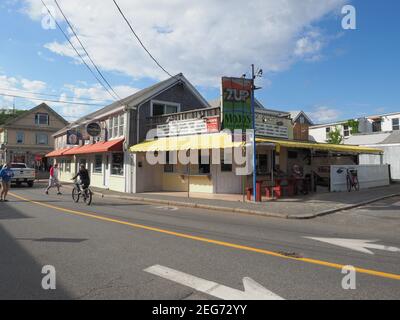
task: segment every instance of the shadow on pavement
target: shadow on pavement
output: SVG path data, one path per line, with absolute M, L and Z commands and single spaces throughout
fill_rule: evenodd
M 30 255 L 28 251 L 21 246 L 16 239 L 5 230 L 4 226 L 0 222 L 0 299 L 5 300 L 30 300 L 37 299 L 41 300 L 48 299 L 52 300 L 65 299 L 71 299 L 71 297 L 57 279 L 56 286 L 57 290 L 44 290 L 41 285 L 42 280 L 45 275 L 41 273 L 43 267 Z M 16 219 L 23 219 L 25 215 L 4 203 L 0 203 L 0 217 L 5 214 Z M 57 266 L 54 266 L 57 270 Z

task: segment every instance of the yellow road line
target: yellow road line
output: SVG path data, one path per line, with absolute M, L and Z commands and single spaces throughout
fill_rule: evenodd
M 24 201 L 70 214 L 78 215 L 95 219 L 119 224 L 129 226 L 135 228 L 166 234 L 177 237 L 184 238 L 231 248 L 247 251 L 254 252 L 286 259 L 300 261 L 312 264 L 324 266 L 341 270 L 345 265 L 308 258 L 297 258 L 283 255 L 279 253 L 267 250 L 216 240 L 167 230 L 148 226 L 129 222 L 110 218 L 100 215 L 73 210 L 55 206 L 27 199 L 23 197 L 10 193 L 14 197 Z M 379 277 L 397 280 L 400 280 L 400 275 L 373 270 L 355 267 L 357 272 L 374 276 Z

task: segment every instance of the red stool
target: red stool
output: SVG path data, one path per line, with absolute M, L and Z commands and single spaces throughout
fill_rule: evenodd
M 282 197 L 282 187 L 280 186 L 276 186 L 274 187 L 266 187 L 266 197 L 270 199 L 271 197 L 272 199 L 272 190 L 274 195 L 277 199 L 278 199 Z

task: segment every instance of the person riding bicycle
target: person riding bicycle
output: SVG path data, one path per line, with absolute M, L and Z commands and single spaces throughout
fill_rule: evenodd
M 80 168 L 79 172 L 70 180 L 75 180 L 78 176 L 80 179 L 80 183 L 77 182 L 76 185 L 79 191 L 80 192 L 81 192 L 80 185 L 82 186 L 83 190 L 85 190 L 89 188 L 90 184 L 90 178 L 88 170 L 86 169 L 84 164 L 82 164 L 81 163 Z

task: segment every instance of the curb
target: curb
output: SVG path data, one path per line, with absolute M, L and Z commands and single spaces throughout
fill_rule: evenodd
M 301 216 L 300 215 L 295 218 L 289 217 L 289 219 L 310 219 L 327 215 L 335 213 L 342 211 L 346 211 L 363 206 L 383 200 L 395 197 L 400 196 L 400 193 L 394 193 L 396 194 L 392 194 L 380 197 L 350 205 L 339 208 L 331 209 L 319 212 L 319 213 Z
M 337 208 L 330 209 L 312 214 L 294 215 L 278 213 L 274 213 L 254 210 L 241 208 L 234 208 L 202 204 L 160 199 L 152 199 L 141 197 L 129 196 L 109 195 L 99 192 L 93 192 L 93 194 L 102 198 L 118 199 L 153 204 L 160 204 L 169 206 L 173 206 L 193 208 L 227 212 L 268 217 L 292 220 L 308 220 L 343 211 L 347 211 L 352 209 L 397 196 L 400 196 L 400 193 L 396 193 L 349 205 Z M 63 186 L 72 189 L 70 185 L 65 185 Z

